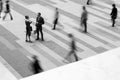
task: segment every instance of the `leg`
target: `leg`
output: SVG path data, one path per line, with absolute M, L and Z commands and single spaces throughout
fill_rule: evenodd
M 58 19 L 57 19 L 54 21 L 54 25 L 53 30 L 55 30 L 57 22 Z
M 78 58 L 75 52 L 74 53 L 75 61 L 78 61 Z
M 55 30 L 56 24 L 55 22 L 53 29 L 54 30 Z
M 87 1 L 87 5 L 89 5 L 93 3 L 91 2 L 93 1 L 89 0 Z
M 80 23 L 80 27 L 83 29 L 84 26 L 82 20 Z M 81 29 L 80 28 L 80 30 L 81 30 Z
M 112 19 L 112 27 L 114 27 L 115 23 L 115 19 Z
M 87 30 L 87 22 L 85 20 L 84 25 L 85 29 L 84 31 L 86 34 Z
M 6 12 L 3 18 L 4 21 L 5 19 L 7 15 L 7 14 Z
M 12 14 L 9 12 L 9 14 L 12 21 L 13 19 Z
M 30 31 L 28 36 L 29 40 L 29 42 L 32 42 L 30 37 L 31 35 L 31 31 Z
M 0 9 L 0 17 L 1 19 L 1 15 L 2 11 Z
M 32 42 L 29 34 L 28 39 L 29 37 L 29 42 Z
M 28 35 L 26 31 L 26 42 L 28 42 L 27 37 Z
M 72 55 L 73 51 L 70 51 L 66 57 L 64 58 L 66 59 L 70 56 Z
M 40 30 L 41 36 L 41 40 L 44 41 L 43 34 L 42 30 Z
M 63 62 L 68 63 L 70 62 L 66 59 L 68 58 L 70 58 L 68 57 L 72 55 L 72 51 L 70 51 L 65 58 L 65 60 L 63 60 Z
M 0 12 L 0 17 L 1 19 L 1 14 L 3 10 L 2 6 L 1 5 Z
M 39 40 L 39 29 L 37 27 L 36 31 L 37 35 L 37 39 L 35 40 Z
M 90 0 L 87 0 L 87 5 L 89 5 Z

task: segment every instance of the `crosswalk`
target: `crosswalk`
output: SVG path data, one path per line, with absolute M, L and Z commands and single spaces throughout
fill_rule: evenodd
M 60 0 L 48 0 L 50 1 L 45 0 L 43 1 L 39 0 L 38 2 L 29 4 L 29 3 L 23 1 L 28 1 L 26 0 L 11 0 L 11 12 L 13 16 L 14 20 L 13 21 L 9 21 L 7 16 L 7 20 L 4 21 L 0 20 L 0 24 L 11 33 L 18 38 L 18 40 L 14 41 L 22 47 L 22 48 L 26 50 L 26 52 L 21 52 L 30 60 L 31 60 L 31 56 L 29 55 L 37 55 L 39 58 L 44 69 L 44 70 L 48 70 L 67 64 L 67 63 L 62 62 L 66 59 L 63 58 L 69 53 L 70 49 L 69 45 L 70 41 L 70 40 L 67 35 L 67 34 L 72 33 L 75 37 L 77 48 L 78 49 L 77 54 L 79 58 L 80 59 L 89 58 L 87 57 L 93 56 L 112 49 L 116 48 L 120 46 L 120 32 L 119 25 L 115 25 L 117 26 L 113 28 L 111 26 L 111 22 L 109 14 L 110 14 L 111 9 L 111 5 L 105 3 L 98 0 L 95 0 L 94 4 L 92 5 L 87 6 L 87 11 L 89 12 L 88 27 L 88 32 L 87 34 L 83 33 L 82 32 L 83 27 L 80 26 L 80 19 L 82 11 L 82 5 L 78 3 L 76 3 L 71 0 L 65 0 L 64 2 Z M 33 43 L 26 43 L 25 40 L 25 27 L 24 18 L 25 14 L 30 16 L 30 21 L 31 19 L 33 23 L 32 26 L 34 31 L 35 29 L 35 19 L 38 12 L 41 12 L 43 17 L 45 18 L 45 23 L 43 26 L 43 30 L 45 42 L 37 41 L 35 41 L 36 35 L 32 34 L 32 39 Z M 54 17 L 55 9 L 55 7 L 58 7 L 60 11 L 60 17 L 59 21 L 60 25 L 57 25 L 57 29 L 53 31 L 52 29 Z M 13 44 L 9 43 L 9 40 L 4 41 L 3 39 L 5 38 L 1 37 L 0 38 L 0 42 L 4 43 L 11 51 L 16 49 Z M 73 62 L 74 62 L 74 59 L 72 55 L 71 58 L 66 61 Z M 98 6 L 96 6 L 101 4 L 102 8 Z M 120 9 L 118 6 L 118 10 L 120 11 Z M 120 13 L 119 16 L 117 17 L 120 17 Z M 25 53 L 28 52 L 27 54 Z

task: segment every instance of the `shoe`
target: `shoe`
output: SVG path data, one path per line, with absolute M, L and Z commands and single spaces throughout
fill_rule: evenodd
M 24 40 L 27 42 L 28 42 L 28 40 Z
M 11 20 L 13 20 L 13 17 L 11 17 Z
M 112 27 L 115 27 L 113 24 Z
M 44 39 L 41 40 L 44 41 Z
M 31 42 L 33 41 L 29 40 L 30 43 L 33 43 Z
M 38 40 L 39 40 L 39 38 L 35 39 Z
M 87 2 L 87 5 L 89 5 L 89 2 Z
M 51 29 L 54 30 L 55 30 L 55 28 Z
M 88 33 L 85 31 L 83 31 L 83 33 Z

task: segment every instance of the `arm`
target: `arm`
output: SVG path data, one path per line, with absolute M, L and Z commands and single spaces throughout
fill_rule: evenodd
M 38 17 L 37 15 L 36 22 L 37 24 L 38 22 Z
M 113 8 L 110 15 L 112 16 L 113 14 Z
M 118 11 L 116 7 L 116 18 L 118 15 Z

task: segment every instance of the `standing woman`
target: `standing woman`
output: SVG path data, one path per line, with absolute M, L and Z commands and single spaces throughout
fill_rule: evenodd
M 29 19 L 29 16 L 25 16 L 26 21 L 25 19 L 26 29 L 26 42 L 32 42 L 30 38 L 32 29 L 33 28 L 29 25 L 32 23 Z M 29 41 L 28 39 L 29 37 Z

